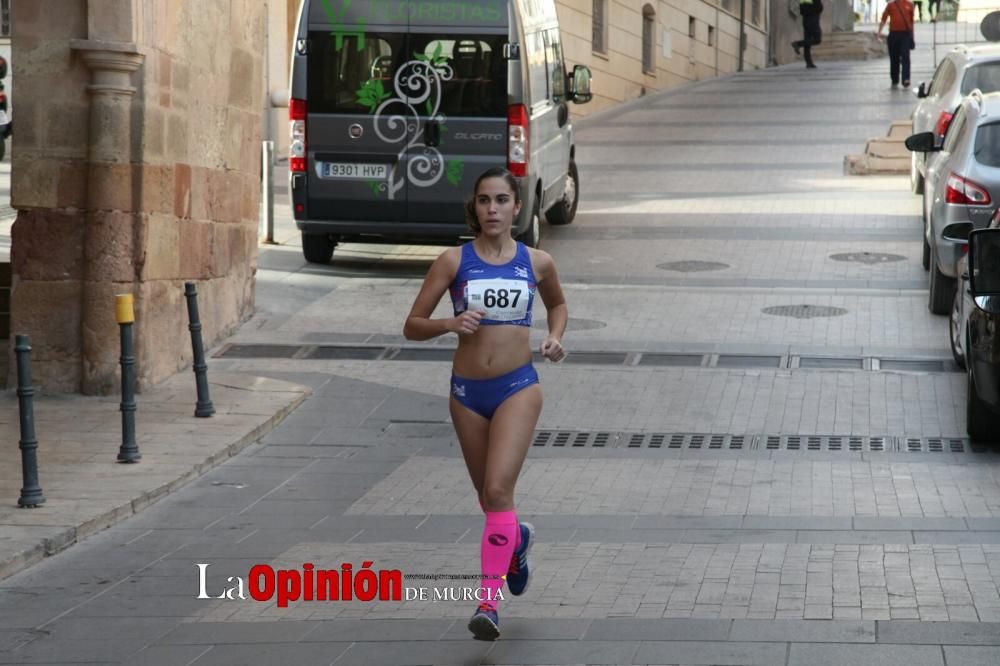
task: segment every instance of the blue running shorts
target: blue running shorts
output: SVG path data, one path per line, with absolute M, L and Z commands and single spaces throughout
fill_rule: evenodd
M 501 404 L 508 398 L 523 389 L 540 382 L 533 364 L 529 363 L 506 374 L 494 378 L 484 379 L 467 379 L 452 375 L 451 382 L 451 395 L 465 407 L 489 420 Z

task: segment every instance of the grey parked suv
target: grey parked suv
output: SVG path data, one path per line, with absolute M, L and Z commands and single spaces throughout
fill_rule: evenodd
M 945 238 L 942 232 L 947 225 L 960 222 L 971 222 L 976 229 L 988 226 L 996 202 L 1000 200 L 1000 93 L 982 94 L 975 89 L 961 104 L 947 132 L 943 145 L 938 147 L 934 133 L 928 132 L 912 135 L 905 143 L 911 151 L 940 152 L 939 156 L 929 161 L 927 169 L 927 187 L 924 194 L 925 224 L 925 251 L 930 251 L 930 272 L 929 309 L 936 314 L 949 314 L 955 289 L 956 265 L 961 255 L 961 244 Z
M 974 46 L 958 46 L 943 57 L 929 84 L 920 83 L 915 93 L 920 100 L 912 112 L 913 133 L 934 132 L 940 144 L 958 106 L 964 96 L 977 89 L 984 93 L 1000 91 L 1000 43 Z M 926 171 L 927 154 L 923 152 L 913 152 L 911 156 L 911 185 L 915 193 L 923 194 Z

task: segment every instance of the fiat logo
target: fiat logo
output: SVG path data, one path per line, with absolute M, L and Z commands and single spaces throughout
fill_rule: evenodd
M 362 137 L 364 131 L 361 125 L 357 124 L 352 124 L 349 128 L 349 134 L 350 138 L 354 139 L 358 139 Z

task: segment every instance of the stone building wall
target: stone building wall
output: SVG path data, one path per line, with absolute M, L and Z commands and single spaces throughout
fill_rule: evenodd
M 136 353 L 140 387 L 158 381 L 191 362 L 182 283 L 197 282 L 206 345 L 219 339 L 252 314 L 258 216 L 265 5 L 254 0 L 56 0 L 52 3 L 14 0 L 13 12 L 18 25 L 13 44 L 19 66 L 18 129 L 14 135 L 12 205 L 20 211 L 13 229 L 13 329 L 32 335 L 35 382 L 52 391 L 110 392 L 117 388 L 118 333 L 114 315 L 114 294 L 132 292 L 136 299 Z M 98 106 L 87 85 L 96 80 L 83 54 L 104 44 L 137 52 L 142 63 L 130 77 L 135 93 Z M 127 145 L 114 146 L 121 137 L 128 137 Z M 62 11 L 42 11 L 56 3 Z

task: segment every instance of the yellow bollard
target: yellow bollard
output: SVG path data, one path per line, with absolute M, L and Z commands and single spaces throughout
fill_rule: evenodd
M 121 294 L 116 296 L 116 318 L 118 324 L 127 324 L 134 323 L 134 298 L 132 294 Z
M 116 318 L 120 327 L 121 349 L 121 383 L 122 443 L 118 456 L 118 462 L 127 463 L 137 463 L 141 457 L 136 441 L 135 430 L 135 413 L 136 409 L 135 394 L 135 360 L 132 330 L 134 323 L 134 300 L 132 294 L 116 295 Z

